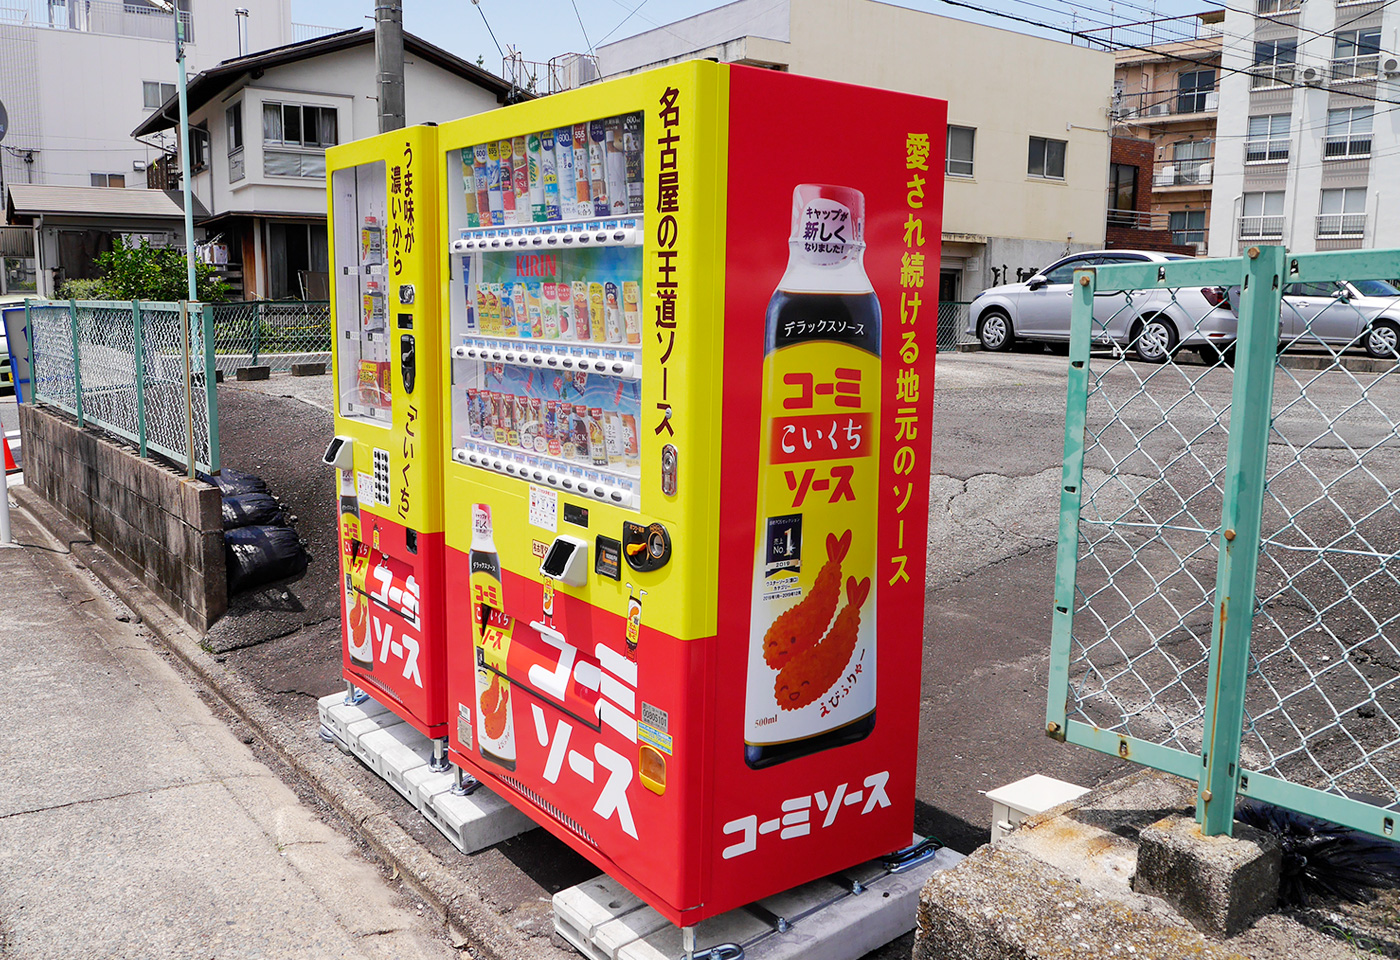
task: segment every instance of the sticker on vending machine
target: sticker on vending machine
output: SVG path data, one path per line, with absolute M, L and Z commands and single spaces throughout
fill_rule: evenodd
M 375 489 L 374 479 L 372 475 L 364 472 L 356 472 L 357 497 L 361 508 L 372 508 L 376 506 Z
M 529 492 L 529 523 L 557 533 L 558 499 L 558 493 L 531 484 Z

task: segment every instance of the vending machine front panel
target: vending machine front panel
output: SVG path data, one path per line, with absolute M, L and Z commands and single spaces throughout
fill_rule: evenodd
M 431 166 L 435 137 L 432 128 L 415 127 L 329 149 L 327 156 L 336 432 L 354 448 L 350 467 L 336 470 L 339 497 L 343 675 L 428 736 L 441 737 L 446 727 L 445 692 L 440 378 L 436 258 L 430 255 L 436 230 L 438 181 Z

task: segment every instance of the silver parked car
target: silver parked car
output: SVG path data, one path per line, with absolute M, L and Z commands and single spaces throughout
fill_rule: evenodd
M 1163 363 L 1182 347 L 1195 348 L 1210 360 L 1228 351 L 1236 339 L 1237 319 L 1223 287 L 1185 287 L 1172 290 L 1139 290 L 1129 295 L 1122 291 L 1098 290 L 1094 310 L 1094 342 L 1131 348 L 1140 360 Z M 968 333 L 976 337 L 985 350 L 1008 350 L 1016 340 L 1069 343 L 1073 272 L 1083 267 L 1190 259 L 1184 256 L 1147 251 L 1107 250 L 1085 252 L 1062 258 L 1024 281 L 990 288 L 977 295 L 970 304 Z
M 1361 346 L 1372 358 L 1396 358 L 1400 343 L 1400 289 L 1383 280 L 1360 280 L 1347 282 L 1292 283 L 1286 286 L 1280 312 L 1280 339 L 1282 344 L 1294 344 L 1302 346 L 1319 341 L 1338 348 Z

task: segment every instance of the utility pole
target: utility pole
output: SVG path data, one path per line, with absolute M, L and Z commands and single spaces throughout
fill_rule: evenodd
M 402 129 L 405 125 L 404 90 L 404 54 L 401 0 L 376 0 L 375 15 L 375 46 L 378 94 L 379 133 Z
M 180 118 L 179 135 L 181 139 L 180 150 L 183 184 L 184 223 L 187 267 L 188 301 L 197 300 L 193 223 L 191 170 L 190 151 L 191 147 L 187 95 L 187 81 L 183 22 L 176 4 L 170 0 L 151 0 L 157 7 L 171 13 L 174 22 L 178 71 L 178 82 L 177 87 Z

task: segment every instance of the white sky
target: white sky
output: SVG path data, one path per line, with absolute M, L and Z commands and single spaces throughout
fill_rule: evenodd
M 486 68 L 499 74 L 502 60 L 486 28 L 488 22 L 501 48 L 516 47 L 527 60 L 544 62 L 561 53 L 586 52 L 590 42 L 595 47 L 723 5 L 719 0 L 480 0 L 479 7 L 470 0 L 403 0 L 405 29 L 473 63 L 482 56 Z M 1220 6 L 1201 0 L 1090 0 L 1072 3 L 1067 0 L 967 0 L 978 6 L 1006 11 L 1035 21 L 1082 29 L 1103 24 L 1142 21 L 1158 17 L 1175 16 Z M 373 0 L 292 0 L 292 18 L 295 22 L 342 28 L 373 25 Z M 1064 35 L 977 13 L 935 0 L 900 0 L 898 5 L 1015 30 L 1066 39 Z

